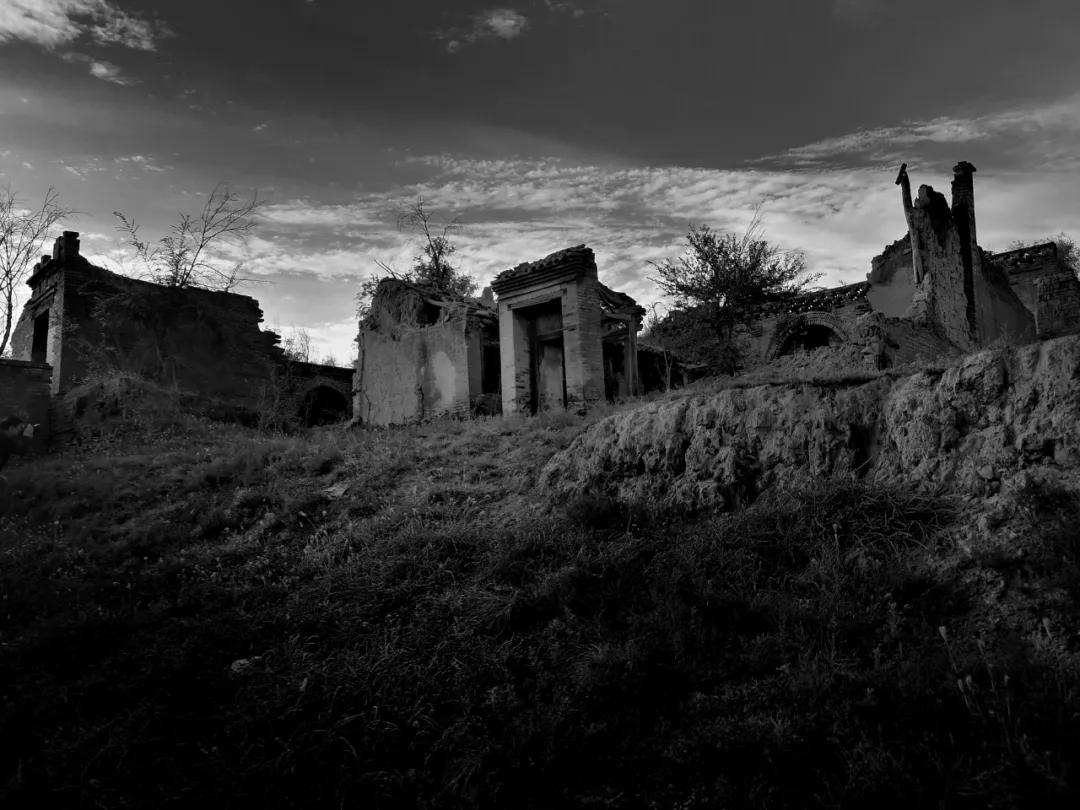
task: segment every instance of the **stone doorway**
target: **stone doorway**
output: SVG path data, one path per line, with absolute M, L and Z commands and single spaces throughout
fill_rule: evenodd
M 565 353 L 561 301 L 557 299 L 548 302 L 519 310 L 517 316 L 525 321 L 529 342 L 530 377 L 531 385 L 529 404 L 531 413 L 566 408 L 566 396 Z

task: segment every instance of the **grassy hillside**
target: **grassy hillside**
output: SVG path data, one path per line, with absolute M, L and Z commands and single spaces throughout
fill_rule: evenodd
M 960 807 L 1076 807 L 1080 739 L 1077 599 L 1080 591 L 1080 508 L 1074 495 L 1034 479 L 985 503 L 839 478 L 767 494 L 744 513 L 678 516 L 583 495 L 572 503 L 550 505 L 533 490 L 540 467 L 585 427 L 572 417 L 444 423 L 391 431 L 322 430 L 288 437 L 198 420 L 149 397 L 101 418 L 97 436 L 58 455 L 10 467 L 0 499 L 0 805 L 59 807 Z

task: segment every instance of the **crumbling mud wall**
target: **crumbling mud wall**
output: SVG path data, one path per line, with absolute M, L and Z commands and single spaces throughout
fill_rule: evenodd
M 483 298 L 451 299 L 436 289 L 389 277 L 379 283 L 358 334 L 358 357 L 354 375 L 353 419 L 355 423 L 381 426 L 413 422 L 448 416 L 469 416 L 472 412 L 490 413 L 489 401 L 499 402 L 499 367 L 496 315 L 489 291 Z
M 198 289 L 177 289 L 125 277 L 90 264 L 79 252 L 78 233 L 66 232 L 57 242 L 52 256 L 40 261 L 29 280 L 32 292 L 13 333 L 12 344 L 15 358 L 47 361 L 54 367 L 50 390 L 55 394 L 64 392 L 95 370 L 128 372 L 165 384 L 219 398 L 241 406 L 257 409 L 264 396 L 265 388 L 283 354 L 276 334 L 259 330 L 263 314 L 256 300 L 248 296 Z
M 464 319 L 449 319 L 433 325 L 399 329 L 395 334 L 362 329 L 358 337 L 359 353 L 356 372 L 356 389 L 353 412 L 355 420 L 362 424 L 380 426 L 405 423 L 447 416 L 468 416 L 470 412 L 469 342 Z
M 968 355 L 946 370 L 926 371 L 896 378 L 884 373 L 869 381 L 758 385 L 647 403 L 599 421 L 549 461 L 540 474 L 540 484 L 556 501 L 585 492 L 668 509 L 729 508 L 750 502 L 765 489 L 805 476 L 850 473 L 922 487 L 943 488 L 983 495 L 1027 474 L 1055 475 L 1080 469 L 1080 424 L 1074 416 L 1080 408 L 1080 337 L 1074 336 Z
M 0 358 L 0 419 L 10 416 L 16 416 L 38 427 L 35 432 L 34 444 L 37 449 L 44 449 L 49 436 L 49 415 L 51 367 L 45 363 Z

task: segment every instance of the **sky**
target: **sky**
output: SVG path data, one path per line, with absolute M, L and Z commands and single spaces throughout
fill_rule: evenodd
M 244 293 L 260 299 L 267 329 L 309 332 L 315 357 L 345 363 L 355 354 L 355 293 L 381 262 L 405 272 L 420 248 L 415 234 L 398 230 L 398 213 L 421 198 L 436 223 L 456 222 L 457 266 L 485 285 L 499 271 L 581 242 L 595 249 L 601 281 L 646 305 L 663 304 L 650 263 L 680 255 L 688 228 L 700 225 L 741 233 L 759 208 L 766 237 L 786 249 L 803 251 L 823 286 L 863 280 L 875 255 L 906 232 L 895 174 L 905 161 L 913 182 L 947 192 L 956 161 L 974 162 L 978 241 L 989 250 L 1080 229 L 1080 7 L 1074 0 L 618 0 L 86 0 L 0 0 L 0 182 L 31 203 L 53 186 L 79 215 L 64 226 L 81 233 L 83 254 L 111 270 L 139 273 L 117 230 L 116 210 L 136 218 L 142 239 L 163 237 L 181 213 L 195 214 L 218 182 L 268 200 L 246 254 Z

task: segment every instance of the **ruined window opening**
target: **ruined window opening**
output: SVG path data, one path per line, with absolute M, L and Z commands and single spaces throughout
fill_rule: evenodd
M 790 355 L 798 351 L 812 351 L 837 345 L 841 342 L 840 337 L 832 330 L 825 326 L 817 324 L 810 324 L 796 331 L 787 337 L 778 354 L 780 356 Z
M 442 313 L 442 309 L 438 306 L 430 303 L 425 302 L 423 306 L 423 325 L 434 325 L 438 323 Z
M 31 360 L 35 362 L 47 362 L 48 344 L 49 312 L 47 311 L 34 318 L 33 325 L 33 332 L 31 354 Z

